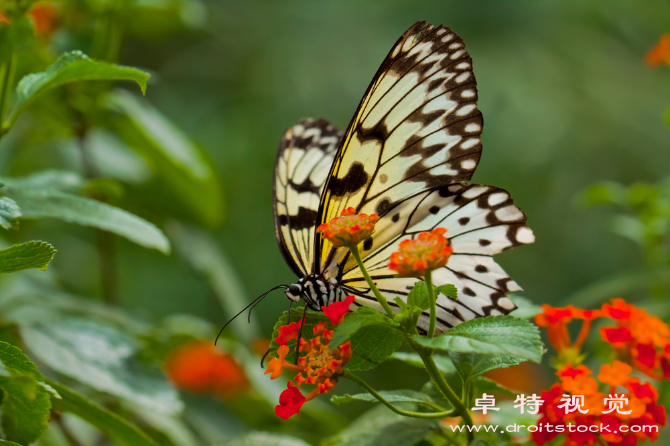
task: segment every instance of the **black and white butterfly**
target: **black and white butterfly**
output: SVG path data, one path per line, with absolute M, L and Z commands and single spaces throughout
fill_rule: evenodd
M 463 183 L 470 180 L 481 156 L 482 114 L 477 108 L 477 89 L 470 56 L 465 50 L 463 41 L 450 28 L 418 22 L 403 34 L 391 50 L 374 77 L 346 131 L 340 131 L 323 119 L 304 119 L 284 133 L 277 157 L 274 182 L 274 210 L 276 235 L 281 252 L 299 280 L 285 289 L 286 296 L 293 301 L 304 300 L 307 306 L 315 310 L 351 295 L 356 296 L 351 308 L 366 305 L 383 312 L 347 248 L 339 249 L 315 234 L 316 226 L 339 216 L 343 208 L 354 207 L 358 213 L 374 213 L 380 216 L 374 234 L 359 247 L 366 269 L 391 306 L 397 308 L 394 297 L 405 298 L 418 278 L 398 278 L 388 267 L 389 258 L 401 241 L 437 227 L 448 228 L 447 236 L 454 251 L 445 267 L 433 272 L 434 285 L 454 284 L 460 293 L 457 301 L 440 294 L 437 299 L 437 334 L 472 318 L 508 313 L 516 308 L 506 294 L 521 289 L 491 257 L 495 254 L 515 246 L 534 242 L 533 232 L 526 226 L 526 216 L 514 205 L 509 193 L 497 187 Z M 428 313 L 419 319 L 419 330 L 425 333 L 428 327 Z

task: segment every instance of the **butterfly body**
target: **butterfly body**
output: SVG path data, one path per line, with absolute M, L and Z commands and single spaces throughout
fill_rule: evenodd
M 400 37 L 379 68 L 346 131 L 339 130 L 323 119 L 303 119 L 286 132 L 279 147 L 274 178 L 274 211 L 276 235 L 281 252 L 299 280 L 286 289 L 286 296 L 293 301 L 303 299 L 312 310 L 355 295 L 351 310 L 366 305 L 383 312 L 351 253 L 317 236 L 316 227 L 339 216 L 343 209 L 353 207 L 357 213 L 377 214 L 380 218 L 371 237 L 359 245 L 362 260 L 373 281 L 395 311 L 400 311 L 395 298 L 406 299 L 417 278 L 399 276 L 388 268 L 389 258 L 403 240 L 438 227 L 444 227 L 453 251 L 446 266 L 433 272 L 434 285 L 454 284 L 460 293 L 457 301 L 441 294 L 437 299 L 437 334 L 472 318 L 508 313 L 516 307 L 506 294 L 521 289 L 491 257 L 511 247 L 534 242 L 534 236 L 526 224 L 526 216 L 514 205 L 509 193 L 497 187 L 468 183 L 480 159 L 483 119 L 477 107 L 477 90 L 470 56 L 465 52 L 462 40 L 449 28 L 418 22 Z M 419 332 L 428 330 L 428 313 L 419 318 Z

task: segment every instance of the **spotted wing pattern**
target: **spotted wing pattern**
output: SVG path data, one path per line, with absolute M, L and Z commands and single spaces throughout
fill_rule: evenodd
M 331 168 L 337 147 L 344 133 L 322 119 L 303 119 L 285 133 L 280 145 L 275 167 L 274 186 L 274 211 L 276 235 L 280 249 L 290 267 L 298 276 L 303 277 L 311 273 L 317 212 L 322 191 Z
M 469 180 L 479 160 L 481 152 L 480 136 L 483 124 L 481 113 L 477 108 L 477 89 L 470 56 L 465 52 L 463 42 L 451 29 L 419 22 L 410 28 L 396 43 L 377 72 L 348 128 L 341 147 L 337 154 L 321 199 L 317 222 L 322 223 L 340 215 L 342 209 L 353 206 L 359 212 L 382 214 L 404 200 L 426 189 Z M 316 246 L 314 271 L 322 271 L 332 264 L 337 251 L 328 241 L 319 241 Z M 386 230 L 378 224 L 378 231 Z
M 396 296 L 405 299 L 417 279 L 395 277 L 396 273 L 388 268 L 389 258 L 402 240 L 416 237 L 420 232 L 429 231 L 437 227 L 447 228 L 447 236 L 454 251 L 446 266 L 433 272 L 434 285 L 454 284 L 460 293 L 457 301 L 442 295 L 437 298 L 437 332 L 441 332 L 463 321 L 483 316 L 509 313 L 516 307 L 505 294 L 521 289 L 493 259 L 493 255 L 518 245 L 534 242 L 534 234 L 526 225 L 526 217 L 514 204 L 508 192 L 492 186 L 455 184 L 431 189 L 421 192 L 386 211 L 378 223 L 386 221 L 383 232 L 375 232 L 374 236 L 376 248 L 369 251 L 363 261 L 373 280 L 392 305 L 397 305 L 393 301 Z M 354 260 L 345 254 L 331 272 L 340 274 L 340 280 L 347 293 L 357 295 L 356 304 L 379 307 Z M 419 320 L 419 328 L 425 331 L 428 327 L 428 312 Z

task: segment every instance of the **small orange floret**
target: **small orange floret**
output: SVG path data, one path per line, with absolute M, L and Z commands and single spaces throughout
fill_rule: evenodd
M 210 341 L 197 340 L 181 346 L 170 353 L 165 362 L 164 368 L 170 380 L 176 387 L 198 393 L 210 393 L 226 399 L 245 391 L 249 388 L 249 383 L 243 368 L 235 361 L 233 357 L 213 345 Z
M 651 67 L 655 67 L 664 62 L 670 66 L 670 34 L 663 34 L 659 39 L 656 45 L 646 54 L 645 59 L 646 64 Z
M 316 232 L 322 234 L 323 238 L 329 240 L 335 247 L 345 246 L 349 247 L 358 245 L 362 241 L 370 237 L 374 231 L 375 223 L 381 218 L 374 214 L 369 215 L 365 214 L 356 214 L 356 211 L 352 206 L 343 210 L 340 217 L 333 218 L 329 223 L 322 224 L 317 228 Z
M 449 244 L 448 239 L 442 235 L 448 231 L 443 228 L 437 228 L 429 232 L 424 232 L 419 234 L 416 239 L 407 239 L 401 242 L 399 246 L 399 251 L 392 253 L 390 257 L 389 269 L 397 271 L 400 276 L 411 277 L 416 277 L 425 276 L 428 272 L 445 266 L 453 251 Z
M 616 360 L 611 364 L 604 364 L 600 369 L 598 380 L 611 386 L 625 386 L 631 380 L 630 374 L 632 373 L 632 369 L 627 363 Z

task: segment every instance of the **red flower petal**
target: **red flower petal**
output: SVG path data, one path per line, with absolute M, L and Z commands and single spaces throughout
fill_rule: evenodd
M 298 388 L 294 386 L 292 382 L 288 382 L 288 388 L 281 393 L 279 400 L 279 405 L 275 406 L 275 414 L 282 419 L 287 419 L 294 415 L 298 414 L 302 405 L 303 405 L 306 400 L 305 396 L 302 395 Z
M 610 327 L 601 327 L 601 335 L 604 340 L 610 343 L 614 344 L 618 344 L 628 342 L 632 339 L 631 333 L 629 329 L 625 327 L 616 328 Z
M 285 326 L 280 327 L 278 331 L 278 335 L 275 339 L 276 342 L 281 345 L 287 345 L 290 340 L 297 340 L 300 327 L 304 322 L 305 320 L 306 319 L 296 322 L 291 323 Z
M 334 327 L 343 321 L 344 316 L 350 311 L 350 305 L 354 302 L 355 298 L 354 296 L 347 296 L 343 302 L 335 302 L 328 306 L 323 306 L 321 308 L 326 316 L 330 319 Z
M 638 344 L 635 349 L 636 357 L 637 361 L 641 364 L 649 368 L 654 368 L 656 361 L 656 350 L 654 346 L 650 344 Z

